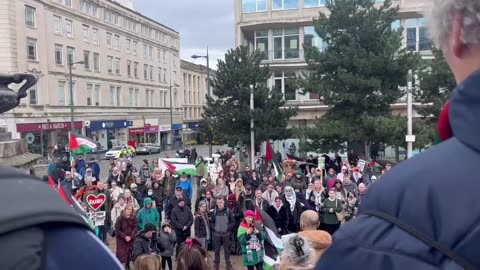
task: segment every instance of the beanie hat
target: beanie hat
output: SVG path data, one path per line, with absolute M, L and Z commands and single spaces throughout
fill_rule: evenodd
M 184 198 L 180 198 L 177 200 L 177 204 L 181 202 L 185 202 L 185 199 Z
M 255 217 L 255 213 L 253 211 L 249 210 L 248 210 L 244 212 L 244 216 L 247 217 Z
M 155 231 L 156 229 L 155 225 L 154 225 L 151 223 L 147 223 L 144 228 L 143 232 L 144 232 L 147 233 L 145 232 Z

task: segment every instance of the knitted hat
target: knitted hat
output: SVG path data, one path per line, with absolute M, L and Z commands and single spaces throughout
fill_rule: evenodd
M 244 217 L 255 217 L 255 213 L 253 211 L 249 210 L 248 210 L 244 212 Z
M 144 228 L 143 232 L 145 232 L 156 231 L 156 229 L 155 225 L 154 225 L 151 223 L 147 223 Z

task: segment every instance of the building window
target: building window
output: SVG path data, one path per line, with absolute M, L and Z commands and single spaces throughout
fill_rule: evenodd
M 90 51 L 84 51 L 84 57 L 83 59 L 84 63 L 84 67 L 86 70 L 90 70 L 91 69 L 90 56 L 91 55 Z
M 127 61 L 127 73 L 128 77 L 131 77 L 132 73 L 131 74 L 132 65 L 131 61 Z
M 27 58 L 28 60 L 37 61 L 37 39 L 27 38 Z
M 64 81 L 58 81 L 58 105 L 62 105 L 65 106 L 66 104 L 65 96 L 65 92 L 66 82 Z
M 133 105 L 133 100 L 134 90 L 133 88 L 129 88 L 129 96 L 128 100 L 129 104 L 129 107 L 132 107 Z
M 100 90 L 101 86 L 99 85 L 95 85 L 95 106 L 100 106 Z
M 94 71 L 99 72 L 100 72 L 100 57 L 98 53 L 93 53 L 93 61 Z
M 157 48 L 157 56 L 159 63 L 161 60 L 161 51 L 162 53 L 161 49 Z
M 113 106 L 115 105 L 116 98 L 115 97 L 116 93 L 115 88 L 115 86 L 110 86 L 110 105 Z
M 150 102 L 149 98 L 150 100 L 150 91 L 151 90 L 147 89 L 145 91 L 146 95 L 145 93 L 145 106 L 148 107 L 149 107 Z
M 322 51 L 326 48 L 327 44 L 319 37 L 315 31 L 315 30 L 314 26 L 308 26 L 304 27 L 304 44 L 306 48 L 309 48 L 316 47 L 321 51 Z
M 67 60 L 67 64 L 73 63 L 75 62 L 74 58 L 75 60 L 75 49 L 72 47 L 68 47 L 66 48 Z
M 120 36 L 118 35 L 114 35 L 114 39 L 113 46 L 115 50 L 119 51 L 120 49 Z
M 73 29 L 73 21 L 69 19 L 65 19 L 65 28 L 66 36 L 70 38 L 73 38 L 74 34 Z
M 146 58 L 147 58 L 148 52 L 147 44 L 146 46 L 144 43 L 143 48 L 143 57 Z
M 167 51 L 164 50 L 163 53 L 163 60 L 164 64 L 168 63 L 166 61 Z
M 121 88 L 122 87 L 118 86 L 116 88 L 116 106 L 121 106 Z
M 326 4 L 326 0 L 304 0 L 304 7 L 307 8 L 314 7 L 325 6 Z
M 37 84 L 33 86 L 29 89 L 29 95 L 28 93 L 29 99 L 29 104 L 32 105 L 37 105 L 38 103 L 38 84 Z
M 67 7 L 72 7 L 72 0 L 64 0 L 64 5 L 69 6 Z
M 173 99 L 173 105 L 172 105 L 175 109 L 177 106 L 177 92 L 174 92 Z
M 136 88 L 135 91 L 133 102 L 133 106 L 137 107 L 140 105 L 138 104 L 139 98 L 139 92 L 140 92 L 138 88 Z
M 272 0 L 272 9 L 275 10 L 296 9 L 298 9 L 298 0 Z
M 109 23 L 117 25 L 118 23 L 118 14 L 114 12 L 107 9 L 104 9 L 104 20 Z
M 401 28 L 401 24 L 400 20 L 394 20 L 396 21 L 392 22 L 391 27 L 393 30 L 399 30 Z
M 176 71 L 173 71 L 173 82 L 176 83 Z
M 282 94 L 285 100 L 289 101 L 292 100 L 296 100 L 296 90 L 291 82 L 289 82 L 289 78 L 290 78 L 296 75 L 294 73 L 280 72 L 274 72 L 274 79 L 273 90 L 277 92 Z
M 148 78 L 148 65 L 144 64 L 144 79 L 147 80 Z
M 274 42 L 274 59 L 278 60 L 279 59 L 294 59 L 299 58 L 299 28 L 291 28 L 289 29 L 277 29 L 273 30 Z
M 163 93 L 163 107 L 166 107 L 167 105 L 167 101 L 166 103 L 167 99 L 167 93 L 165 90 Z
M 167 73 L 167 70 L 165 69 L 163 69 L 163 82 L 166 83 L 167 81 L 166 77 Z
M 150 66 L 149 69 L 150 80 L 154 81 L 152 80 L 154 80 L 153 77 L 153 66 Z
M 266 30 L 264 31 L 255 31 L 255 46 L 256 50 L 258 50 L 263 53 L 263 60 L 268 60 L 269 56 L 268 54 L 269 50 L 268 41 L 268 31 Z
M 90 27 L 86 25 L 83 25 L 82 27 L 82 31 L 83 41 L 88 43 L 89 42 L 90 34 Z
M 29 6 L 26 5 L 25 8 L 25 22 L 27 26 L 31 27 L 36 28 L 36 8 Z
M 95 4 L 85 0 L 81 0 L 80 3 L 80 8 L 81 12 L 82 12 L 91 16 L 97 17 L 97 7 Z
M 92 106 L 93 104 L 94 95 L 93 90 L 93 84 L 88 84 L 86 85 L 87 91 L 87 106 Z
M 62 21 L 61 17 L 53 15 L 53 23 L 54 33 L 58 35 L 62 35 Z
M 93 44 L 98 45 L 100 44 L 98 29 L 94 28 L 92 28 L 92 34 Z
M 130 39 L 126 39 L 126 52 L 129 53 L 130 53 L 131 41 Z
M 267 0 L 243 0 L 242 7 L 243 13 L 258 12 L 267 11 Z
M 134 62 L 134 77 L 137 78 L 138 78 L 138 65 L 139 63 L 138 62 Z
M 107 56 L 107 69 L 109 70 L 107 70 L 109 74 L 113 74 L 113 57 L 111 56 Z
M 120 75 L 121 73 L 121 62 L 120 58 L 115 58 L 115 73 L 116 75 Z
M 149 46 L 148 51 L 149 58 L 153 60 L 153 47 L 151 46 Z
M 138 55 L 137 54 L 138 43 L 135 41 L 133 42 L 133 46 L 132 51 L 134 56 Z
M 406 23 L 407 49 L 414 51 L 426 51 L 431 50 L 431 42 L 429 39 L 427 30 L 424 18 L 418 18 L 416 19 L 406 19 Z
M 112 34 L 107 32 L 106 35 L 106 43 L 108 48 L 112 48 Z
M 55 47 L 55 63 L 58 65 L 63 65 L 63 46 L 61 45 L 56 44 Z
M 162 80 L 162 68 L 159 67 L 158 70 L 158 81 L 161 82 Z

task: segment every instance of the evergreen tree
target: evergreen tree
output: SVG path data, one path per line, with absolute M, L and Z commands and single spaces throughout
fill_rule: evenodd
M 338 151 L 343 142 L 352 142 L 362 146 L 362 150 L 369 155 L 369 145 L 373 142 L 379 142 L 382 137 L 377 135 L 377 127 L 369 124 L 379 117 L 391 117 L 390 105 L 394 103 L 405 94 L 398 87 L 406 85 L 407 71 L 415 66 L 418 56 L 402 48 L 402 37 L 401 30 L 394 30 L 391 26 L 398 16 L 398 7 L 392 7 L 391 0 L 386 0 L 382 5 L 373 0 L 336 0 L 327 2 L 328 14 L 320 13 L 319 19 L 314 21 L 315 30 L 319 37 L 326 42 L 327 47 L 322 51 L 315 47 L 306 49 L 306 58 L 308 65 L 308 70 L 304 75 L 305 79 L 301 81 L 299 86 L 306 92 L 318 93 L 323 103 L 329 106 L 328 112 L 314 127 L 300 130 L 308 139 L 305 147 L 315 147 L 308 150 L 323 151 Z
M 289 118 L 296 115 L 296 109 L 286 107 L 282 94 L 271 90 L 267 85 L 267 81 L 271 76 L 268 66 L 261 66 L 263 54 L 258 51 L 252 52 L 246 47 L 239 47 L 226 53 L 224 61 L 219 61 L 215 78 L 211 82 L 214 98 L 207 97 L 207 105 L 200 126 L 207 137 L 216 142 L 235 144 L 239 142 L 246 144 L 250 144 L 250 120 L 253 115 L 255 127 L 255 138 L 257 145 L 268 139 L 278 140 L 288 138 L 291 134 L 287 127 Z M 254 109 L 253 114 L 250 109 L 250 85 L 254 85 Z

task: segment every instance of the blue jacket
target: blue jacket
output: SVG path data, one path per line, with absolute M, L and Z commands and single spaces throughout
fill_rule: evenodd
M 358 217 L 343 226 L 335 233 L 332 246 L 323 254 L 315 269 L 334 269 L 338 270 L 353 269 L 380 269 L 399 270 L 412 269 L 431 270 L 438 269 L 445 270 L 462 269 L 459 265 L 400 228 L 378 218 L 361 214 L 366 210 L 378 210 L 390 215 L 413 227 L 449 248 L 472 264 L 476 269 L 480 269 L 480 257 L 478 253 L 480 249 L 480 205 L 477 201 L 480 188 L 480 180 L 476 173 L 480 165 L 480 71 L 477 71 L 455 89 L 450 100 L 449 118 L 454 137 L 438 145 L 415 157 L 401 163 L 375 183 L 368 187 L 366 195 L 360 207 Z
M 188 193 L 189 199 L 191 200 L 192 198 L 193 190 L 190 178 L 188 178 L 187 181 L 183 182 L 180 180 L 177 181 L 176 186 L 177 188 L 178 186 L 182 187 L 182 190 Z
M 92 162 L 91 161 L 90 166 L 92 169 L 92 175 L 98 178 L 100 178 L 100 167 L 98 163 L 96 162 Z

